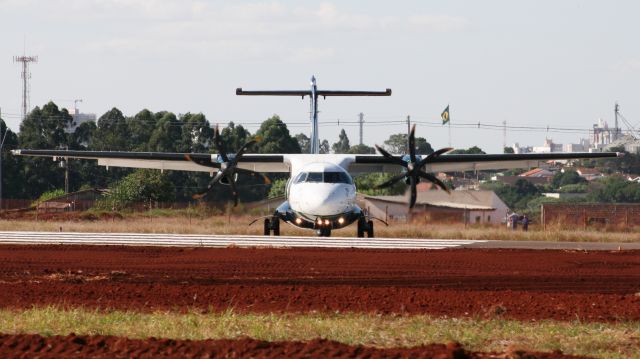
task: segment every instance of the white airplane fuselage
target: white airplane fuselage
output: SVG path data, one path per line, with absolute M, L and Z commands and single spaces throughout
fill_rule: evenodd
M 287 200 L 280 211 L 288 214 L 281 218 L 298 227 L 314 229 L 327 228 L 334 229 L 343 227 L 352 223 L 361 216 L 361 211 L 356 202 L 356 188 L 350 175 L 342 166 L 329 162 L 313 162 L 299 168 L 297 172 L 293 174 L 287 184 L 286 193 Z

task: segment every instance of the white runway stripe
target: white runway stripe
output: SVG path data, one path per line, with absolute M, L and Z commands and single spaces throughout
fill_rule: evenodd
M 220 248 L 232 246 L 243 247 L 310 247 L 333 248 L 360 248 L 383 249 L 439 249 L 456 247 L 476 243 L 482 243 L 487 241 L 427 239 L 393 238 L 311 237 L 303 237 L 281 236 L 277 237 L 238 235 L 211 235 L 116 233 L 48 232 L 0 232 L 0 244 L 52 244 L 85 245 L 119 245 L 142 246 L 175 246 L 198 247 L 216 247 Z

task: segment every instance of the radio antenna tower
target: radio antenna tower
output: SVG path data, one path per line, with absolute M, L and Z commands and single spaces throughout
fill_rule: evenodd
M 21 76 L 23 80 L 22 95 L 22 120 L 24 121 L 28 113 L 29 107 L 29 101 L 30 91 L 29 80 L 31 77 L 29 70 L 29 63 L 33 62 L 34 63 L 38 62 L 38 56 L 28 56 L 24 55 L 22 56 L 14 56 L 14 62 L 18 63 L 18 62 L 22 63 L 22 72 Z

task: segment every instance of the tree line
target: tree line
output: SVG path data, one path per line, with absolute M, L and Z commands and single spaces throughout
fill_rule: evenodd
M 80 123 L 71 134 L 67 132 L 74 120 L 67 109 L 58 107 L 53 101 L 39 107 L 35 107 L 20 124 L 18 133 L 12 132 L 0 117 L 0 134 L 7 134 L 2 154 L 3 178 L 3 198 L 36 199 L 44 193 L 64 188 L 64 168 L 49 158 L 12 156 L 9 151 L 16 148 L 115 151 L 201 153 L 215 153 L 212 125 L 202 113 L 175 114 L 167 111 L 154 112 L 144 109 L 132 116 L 126 116 L 115 107 L 100 116 L 96 122 L 91 121 Z M 186 201 L 206 187 L 211 178 L 208 173 L 195 173 L 179 171 L 167 171 L 163 174 L 156 174 L 152 171 L 140 171 L 124 168 L 104 168 L 89 160 L 71 160 L 67 163 L 69 175 L 69 191 L 93 188 L 106 188 L 129 183 L 138 184 L 147 176 L 150 183 L 157 183 L 166 195 L 158 197 L 164 200 Z M 245 127 L 230 122 L 221 131 L 223 143 L 228 152 L 234 152 L 253 137 L 261 139 L 249 152 L 260 153 L 309 153 L 310 139 L 303 133 L 293 135 L 276 114 L 264 121 L 254 135 Z M 321 141 L 321 153 L 375 154 L 375 148 L 363 144 L 351 145 L 346 133 L 342 128 L 337 142 L 331 145 L 327 140 Z M 240 184 L 243 188 L 240 196 L 243 201 L 260 199 L 267 196 L 270 189 L 255 177 L 241 178 Z M 384 143 L 388 150 L 395 153 L 406 153 L 407 134 L 392 134 Z M 422 154 L 434 152 L 427 140 L 418 136 L 416 140 L 417 153 Z M 230 198 L 227 189 L 213 192 L 207 198 L 211 201 L 225 201 Z M 373 181 L 369 178 L 359 179 L 365 192 Z M 273 180 L 283 179 L 283 174 L 270 174 Z M 391 189 L 389 193 L 399 193 L 399 189 Z M 378 175 L 380 181 L 384 181 L 384 175 Z

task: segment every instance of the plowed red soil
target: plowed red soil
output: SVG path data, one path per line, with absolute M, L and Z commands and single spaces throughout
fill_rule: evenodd
M 616 320 L 640 320 L 640 251 L 599 252 L 474 249 L 403 251 L 316 249 L 216 249 L 194 248 L 46 246 L 0 246 L 0 307 L 21 308 L 46 304 L 150 311 L 158 309 L 186 310 L 190 309 L 271 312 L 343 311 L 416 314 L 422 313 L 440 316 L 504 317 L 528 320 L 549 318 L 563 320 L 609 321 Z
M 495 353 L 472 353 L 453 343 L 445 345 L 435 344 L 411 348 L 380 349 L 360 346 L 350 346 L 336 342 L 323 340 L 316 340 L 308 342 L 267 342 L 250 339 L 230 340 L 209 340 L 197 341 L 158 339 L 136 340 L 124 338 L 100 336 L 64 336 L 44 337 L 37 335 L 0 335 L 0 356 L 4 358 L 32 357 L 43 358 L 145 358 L 169 357 L 182 358 L 209 358 L 213 357 L 228 358 L 401 358 L 439 358 L 444 359 L 487 358 L 506 357 Z M 573 356 L 567 356 L 557 353 L 512 352 L 510 358 L 543 358 L 547 359 L 566 358 L 580 358 Z M 16 354 L 19 349 L 20 355 Z

